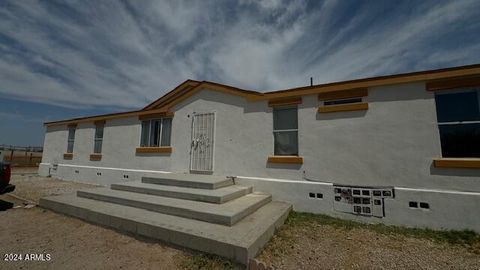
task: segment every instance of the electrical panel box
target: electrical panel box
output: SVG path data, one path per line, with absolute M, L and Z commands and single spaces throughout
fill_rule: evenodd
M 384 217 L 385 215 L 385 207 L 384 209 L 385 198 L 394 198 L 394 191 L 393 187 L 375 187 L 353 186 L 348 186 L 334 185 L 334 210 L 359 215 L 367 216 Z

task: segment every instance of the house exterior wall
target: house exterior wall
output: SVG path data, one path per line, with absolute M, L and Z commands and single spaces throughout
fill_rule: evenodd
M 477 214 L 480 203 L 480 171 L 473 169 L 439 169 L 432 166 L 433 158 L 441 156 L 440 140 L 437 125 L 434 94 L 425 90 L 425 83 L 410 83 L 369 88 L 369 96 L 363 99 L 370 104 L 367 111 L 338 112 L 323 114 L 317 113 L 319 102 L 316 95 L 302 96 L 303 103 L 298 106 L 299 153 L 304 159 L 304 164 L 267 164 L 267 157 L 273 154 L 273 114 L 266 101 L 250 102 L 241 97 L 210 90 L 203 90 L 173 107 L 172 142 L 173 152 L 169 154 L 135 154 L 135 148 L 139 146 L 141 129 L 140 122 L 137 117 L 108 120 L 105 126 L 101 161 L 90 161 L 89 156 L 93 151 L 94 124 L 79 124 L 76 131 L 73 160 L 63 160 L 67 145 L 67 127 L 47 127 L 43 158 L 39 173 L 43 175 L 51 174 L 64 179 L 105 184 L 124 181 L 140 180 L 142 176 L 152 176 L 168 172 L 189 172 L 192 114 L 199 113 L 216 112 L 214 174 L 236 176 L 239 183 L 253 184 L 256 189 L 272 193 L 275 199 L 293 202 L 295 210 L 319 213 L 371 222 L 455 229 L 469 228 L 480 231 L 480 218 Z M 333 183 L 345 185 L 396 187 L 396 198 L 385 201 L 386 217 L 381 219 L 357 216 L 334 211 L 332 207 L 333 199 Z M 412 200 L 419 201 L 427 200 L 431 206 L 430 210 L 410 209 L 407 203 Z M 308 195 L 313 189 L 324 194 L 323 200 L 311 200 Z M 52 173 L 52 164 L 59 164 L 56 172 Z M 304 177 L 317 182 L 306 181 Z

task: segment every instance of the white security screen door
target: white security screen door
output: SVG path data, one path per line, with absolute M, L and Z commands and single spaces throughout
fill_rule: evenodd
M 206 173 L 213 172 L 214 164 L 214 142 L 215 120 L 215 114 L 213 111 L 212 113 L 196 114 L 193 115 L 192 133 L 190 168 L 192 172 Z

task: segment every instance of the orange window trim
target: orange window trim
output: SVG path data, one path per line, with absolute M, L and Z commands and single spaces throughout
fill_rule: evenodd
M 289 98 L 279 99 L 269 100 L 268 105 L 269 107 L 280 106 L 297 105 L 302 103 L 302 98 L 300 97 L 292 97 L 294 98 Z
M 322 106 L 318 108 L 318 112 L 321 113 L 329 113 L 347 111 L 351 111 L 368 110 L 369 106 L 368 105 L 368 103 L 362 103 L 344 104 L 338 105 L 334 105 Z
M 106 121 L 107 120 L 97 120 L 93 122 L 95 123 L 93 124 L 98 125 L 105 125 Z
M 93 161 L 100 161 L 102 157 L 102 154 L 101 154 L 95 153 L 97 154 L 90 154 L 90 160 Z
M 476 168 L 480 168 L 480 158 L 437 158 L 433 160 L 434 166 L 434 167 L 439 168 L 471 168 L 469 169 Z
M 293 164 L 303 164 L 303 157 L 297 156 L 268 156 L 267 162 L 270 163 Z
M 164 146 L 160 147 L 140 147 L 136 148 L 136 153 L 172 153 L 173 149 L 172 147 L 167 147 Z
M 455 88 L 470 87 L 480 86 L 480 77 L 466 77 L 462 78 L 457 78 L 445 80 L 437 80 L 431 81 L 426 84 L 426 89 L 429 91 L 435 91 L 453 89 Z
M 159 112 L 161 113 L 147 114 L 143 115 L 139 115 L 139 119 L 140 121 L 152 119 L 165 118 L 171 118 L 175 115 L 174 114 L 173 112 Z
M 368 96 L 368 88 L 356 88 L 358 89 L 354 89 L 342 91 L 334 91 L 319 93 L 318 95 L 318 99 L 324 101 L 340 99 L 355 98 L 363 97 Z

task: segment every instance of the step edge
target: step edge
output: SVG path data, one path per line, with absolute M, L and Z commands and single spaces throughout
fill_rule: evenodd
M 149 203 L 151 202 L 131 200 L 133 199 L 122 198 L 114 196 L 110 196 L 103 194 L 94 193 L 80 190 L 76 192 L 78 197 L 83 198 L 105 202 L 126 206 L 132 207 L 165 214 L 203 221 L 205 222 L 218 224 L 230 226 L 232 225 L 232 216 L 208 212 L 193 211 L 187 208 L 181 208 L 169 205 Z M 136 206 L 136 204 L 140 203 L 141 207 Z
M 239 213 L 236 214 L 231 217 L 231 225 L 233 225 L 238 222 L 242 220 L 244 218 L 252 214 L 262 207 L 271 202 L 272 200 L 272 195 L 268 194 L 268 196 L 267 196 L 261 200 L 251 205 Z
M 221 180 L 214 182 L 208 182 L 196 181 L 176 179 L 161 178 L 147 177 L 142 177 L 141 180 L 142 183 L 161 185 L 175 186 L 182 187 L 198 188 L 213 189 L 217 189 L 219 188 L 233 185 L 234 183 L 232 179 L 227 179 Z
M 111 188 L 113 190 L 124 191 L 129 192 L 148 195 L 160 196 L 172 198 L 183 199 L 192 201 L 207 202 L 214 203 L 218 204 L 221 203 L 221 196 L 209 195 L 197 194 L 178 191 L 170 191 L 150 189 L 145 187 L 131 187 L 119 185 L 113 185 L 112 183 Z M 176 196 L 167 196 L 170 194 L 174 194 Z
M 132 192 L 142 194 L 160 196 L 168 197 L 173 198 L 179 198 L 194 201 L 208 202 L 220 204 L 224 203 L 251 193 L 252 193 L 253 187 L 251 186 L 238 186 L 238 189 L 230 192 L 223 195 L 200 194 L 187 191 L 175 190 L 168 190 L 156 189 L 152 187 L 145 187 L 139 186 L 129 185 L 125 183 L 114 183 L 116 184 L 111 184 L 110 188 L 113 190 Z M 169 194 L 175 194 L 175 196 L 169 196 Z

